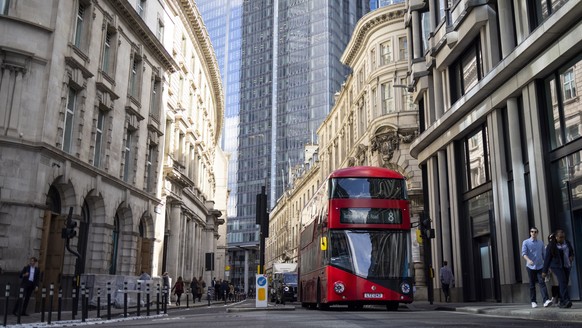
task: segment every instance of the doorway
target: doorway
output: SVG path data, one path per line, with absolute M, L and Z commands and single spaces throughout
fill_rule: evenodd
M 474 249 L 476 250 L 475 258 L 479 268 L 476 270 L 477 276 L 476 283 L 478 287 L 478 299 L 485 301 L 496 301 L 495 292 L 495 274 L 493 262 L 492 249 L 490 236 L 482 236 L 475 238 L 475 245 Z

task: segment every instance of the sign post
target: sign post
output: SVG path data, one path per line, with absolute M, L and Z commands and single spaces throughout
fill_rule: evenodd
M 267 307 L 268 305 L 268 278 L 266 274 L 256 274 L 256 307 L 259 308 Z

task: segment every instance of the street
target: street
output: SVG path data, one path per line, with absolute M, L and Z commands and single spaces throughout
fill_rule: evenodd
M 582 323 L 552 322 L 548 321 L 517 319 L 509 317 L 492 316 L 450 311 L 423 311 L 406 309 L 401 307 L 397 312 L 389 312 L 379 308 L 366 308 L 360 311 L 349 311 L 345 308 L 332 308 L 328 311 L 306 310 L 296 303 L 295 310 L 278 311 L 271 308 L 267 310 L 246 310 L 238 312 L 226 312 L 236 310 L 239 305 L 217 306 L 184 309 L 178 309 L 168 312 L 168 317 L 162 318 L 121 321 L 108 324 L 99 325 L 105 327 L 152 327 L 156 326 L 187 327 L 271 327 L 281 328 L 302 327 L 368 327 L 372 328 L 385 327 L 529 327 L 582 327 Z M 249 300 L 245 306 L 249 306 Z

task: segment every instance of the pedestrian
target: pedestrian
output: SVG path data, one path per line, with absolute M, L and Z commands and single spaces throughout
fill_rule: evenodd
M 547 274 L 545 278 L 546 284 L 550 284 L 551 288 L 549 289 L 551 290 L 552 302 L 553 305 L 558 305 L 558 300 L 560 299 L 559 294 L 559 286 L 558 281 L 555 274 L 553 273 L 551 269 L 549 269 Z M 551 243 L 556 241 L 555 233 L 551 233 L 548 237 L 548 245 L 546 246 L 546 250 L 547 252 L 547 248 Z
M 523 241 L 521 255 L 526 261 L 526 268 L 529 276 L 530 298 L 532 309 L 537 307 L 535 283 L 538 282 L 543 300 L 543 307 L 549 307 L 552 303 L 549 297 L 544 278 L 542 275 L 542 269 L 544 265 L 544 242 L 537 239 L 539 230 L 535 227 L 531 227 L 530 230 L 530 238 Z
M 198 279 L 198 290 L 197 294 L 199 303 L 201 300 L 201 298 L 204 292 L 204 290 L 206 287 L 206 285 L 201 275 Z
M 179 276 L 176 282 L 172 288 L 174 295 L 176 295 L 176 306 L 180 306 L 180 300 L 181 296 L 184 292 L 184 284 L 182 276 Z
M 229 282 L 228 286 L 229 290 L 228 295 L 229 301 L 233 301 L 234 297 L 235 290 L 234 286 L 232 282 Z
M 169 293 L 170 291 L 170 279 L 169 274 L 168 272 L 164 272 L 162 276 L 163 288 L 163 292 L 167 299 L 166 301 L 169 306 L 171 304 L 170 299 Z
M 215 300 L 217 300 L 217 301 L 221 299 L 221 280 L 219 279 L 214 281 L 214 288 L 215 296 Z
M 142 271 L 140 276 L 139 276 L 138 280 L 147 281 L 147 280 L 151 280 L 151 276 L 147 273 L 148 272 Z
M 543 277 L 547 276 L 549 270 L 551 269 L 556 276 L 559 286 L 560 297 L 559 306 L 561 308 L 570 308 L 572 305 L 569 294 L 568 287 L 569 279 L 573 261 L 574 259 L 574 251 L 570 242 L 565 237 L 565 233 L 562 229 L 555 232 L 555 241 L 551 242 L 546 249 L 546 253 L 542 273 Z
M 220 290 L 221 294 L 220 293 L 221 299 L 221 300 L 226 302 L 227 300 L 228 295 L 229 291 L 228 281 L 225 278 L 222 282 Z
M 454 284 L 454 276 L 451 269 L 448 267 L 448 263 L 447 261 L 443 261 L 443 265 L 440 270 L 440 279 L 442 287 L 443 292 L 445 297 L 445 302 L 450 302 L 450 287 L 455 285 Z
M 40 279 L 41 273 L 39 268 L 37 268 L 37 263 L 38 261 L 36 257 L 31 257 L 29 260 L 29 265 L 25 266 L 20 272 L 19 277 L 21 279 L 20 286 L 23 290 L 23 296 L 22 305 L 20 297 L 14 305 L 13 314 L 18 316 L 18 311 L 22 311 L 19 313 L 23 316 L 29 316 L 26 312 L 30 298 L 34 290 L 38 287 Z
M 199 283 L 196 277 L 193 277 L 191 282 L 190 285 L 190 289 L 192 294 L 193 302 L 194 303 L 195 303 L 198 293 L 198 287 Z

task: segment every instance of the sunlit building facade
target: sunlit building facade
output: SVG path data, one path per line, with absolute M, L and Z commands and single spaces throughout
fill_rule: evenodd
M 216 193 L 225 193 L 226 158 L 219 146 L 224 112 L 221 81 L 212 48 L 194 6 L 181 1 L 84 1 L 37 0 L 33 1 L 1 1 L 0 25 L 5 32 L 0 40 L 0 218 L 2 227 L 0 249 L 0 283 L 18 286 L 18 274 L 31 256 L 37 257 L 43 276 L 42 287 L 63 287 L 64 299 L 70 299 L 73 278 L 78 274 L 92 291 L 107 280 L 114 283 L 135 282 L 142 270 L 157 279 L 167 270 L 173 279 L 181 275 L 188 281 L 195 275 L 210 278 L 213 271 L 205 263 L 206 254 L 212 254 L 219 263 L 218 245 L 219 229 L 226 212 L 226 201 Z M 61 235 L 69 214 L 77 233 L 68 243 Z M 40 303 L 40 295 L 36 295 L 30 310 Z
M 582 69 L 582 3 L 578 1 L 550 1 L 528 0 L 476 2 L 467 0 L 455 1 L 431 0 L 427 1 L 407 1 L 407 24 L 410 37 L 410 75 L 408 81 L 419 114 L 420 134 L 412 144 L 411 151 L 425 173 L 425 205 L 437 234 L 432 244 L 433 265 L 438 268 L 445 259 L 452 266 L 456 279 L 453 300 L 529 303 L 529 282 L 521 252 L 521 242 L 529 236 L 529 230 L 533 225 L 539 229 L 539 238 L 544 241 L 553 230 L 563 229 L 575 248 L 576 258 L 570 279 L 570 294 L 573 300 L 579 300 L 582 290 L 581 262 L 582 246 L 582 109 L 579 99 Z M 440 288 L 440 282 L 435 279 L 436 288 Z

